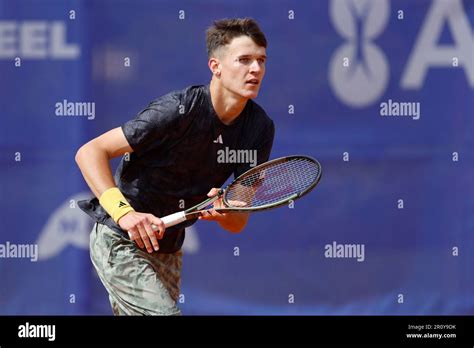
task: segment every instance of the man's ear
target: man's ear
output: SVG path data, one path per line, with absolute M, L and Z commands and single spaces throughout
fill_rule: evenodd
M 221 72 L 219 59 L 214 57 L 211 57 L 208 62 L 209 69 L 211 70 L 212 74 L 218 77 L 220 76 Z

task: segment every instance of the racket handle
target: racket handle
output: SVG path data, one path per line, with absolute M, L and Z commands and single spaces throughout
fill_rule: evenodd
M 182 222 L 187 220 L 186 217 L 184 210 L 176 213 L 168 215 L 164 217 L 160 218 L 164 224 L 166 228 L 176 225 Z

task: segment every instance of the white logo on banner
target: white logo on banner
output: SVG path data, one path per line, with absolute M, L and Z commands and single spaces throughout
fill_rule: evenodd
M 89 236 L 93 223 L 92 219 L 77 206 L 77 201 L 91 199 L 91 193 L 83 192 L 70 197 L 53 212 L 44 226 L 36 243 L 39 250 L 39 261 L 43 261 L 49 259 L 58 255 L 69 245 L 82 249 L 89 249 Z M 186 228 L 186 238 L 183 247 L 184 252 L 191 253 L 198 253 L 200 245 L 195 226 Z M 70 207 L 73 200 L 75 208 Z
M 379 98 L 385 90 L 389 79 L 389 71 L 386 56 L 373 42 L 381 33 L 387 24 L 389 16 L 389 0 L 332 0 L 330 7 L 330 17 L 337 31 L 347 41 L 332 55 L 329 71 L 329 80 L 334 92 L 341 101 L 353 107 L 363 107 L 371 104 Z M 347 64 L 343 64 L 345 58 L 348 58 Z
M 77 201 L 91 198 L 89 193 L 79 193 L 69 198 L 56 209 L 51 215 L 43 228 L 37 241 L 39 248 L 39 259 L 40 261 L 54 257 L 62 251 L 66 246 L 71 245 L 79 248 L 88 249 L 89 245 L 89 235 L 91 227 L 91 218 L 84 213 L 77 205 Z M 75 208 L 69 207 L 72 199 L 75 203 Z
M 332 0 L 330 7 L 330 15 L 332 23 L 337 31 L 347 42 L 338 48 L 331 58 L 329 69 L 329 82 L 336 96 L 345 104 L 354 107 L 363 107 L 371 105 L 385 92 L 389 79 L 389 72 L 386 55 L 372 42 L 382 33 L 388 22 L 390 5 L 388 0 Z M 470 86 L 474 88 L 474 34 L 471 29 L 469 20 L 464 9 L 462 0 L 433 0 L 420 29 L 413 33 L 418 35 L 402 73 L 400 83 L 400 89 L 422 89 L 429 71 L 435 69 L 462 69 Z M 448 28 L 453 40 L 453 44 L 439 44 L 444 26 Z
M 402 87 L 408 89 L 420 89 L 425 81 L 428 69 L 433 67 L 453 69 L 453 59 L 456 58 L 458 66 L 464 69 L 468 83 L 472 87 L 474 87 L 474 34 L 471 30 L 469 20 L 464 11 L 461 0 L 436 0 L 433 3 L 427 15 L 409 59 L 401 81 Z M 442 33 L 444 25 L 446 25 L 453 39 L 453 45 L 437 44 Z
M 66 22 L 60 21 L 50 21 L 30 20 L 24 21 L 0 20 L 0 59 L 12 59 L 18 56 L 27 59 L 79 59 L 81 52 L 80 45 L 67 42 L 67 29 Z

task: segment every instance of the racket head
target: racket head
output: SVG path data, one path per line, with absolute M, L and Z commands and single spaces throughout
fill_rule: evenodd
M 315 159 L 311 157 L 302 155 L 293 155 L 279 158 L 263 163 L 251 169 L 237 177 L 224 191 L 223 198 L 223 202 L 227 208 L 224 210 L 241 211 L 253 211 L 270 209 L 282 205 L 287 204 L 290 200 L 294 200 L 300 198 L 310 192 L 320 181 L 322 174 L 322 168 L 319 162 Z

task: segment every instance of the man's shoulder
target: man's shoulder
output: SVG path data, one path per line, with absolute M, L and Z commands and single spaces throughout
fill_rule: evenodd
M 180 89 L 173 90 L 163 95 L 152 100 L 151 104 L 161 103 L 164 101 L 171 101 L 178 102 L 182 104 L 187 102 L 191 102 L 198 98 L 202 98 L 205 94 L 206 89 L 206 85 L 191 85 L 184 88 Z
M 273 121 L 269 116 L 262 106 L 261 106 L 256 102 L 255 101 L 250 99 L 249 101 L 250 105 L 250 112 L 252 116 L 255 120 L 257 120 L 265 125 L 273 125 Z

